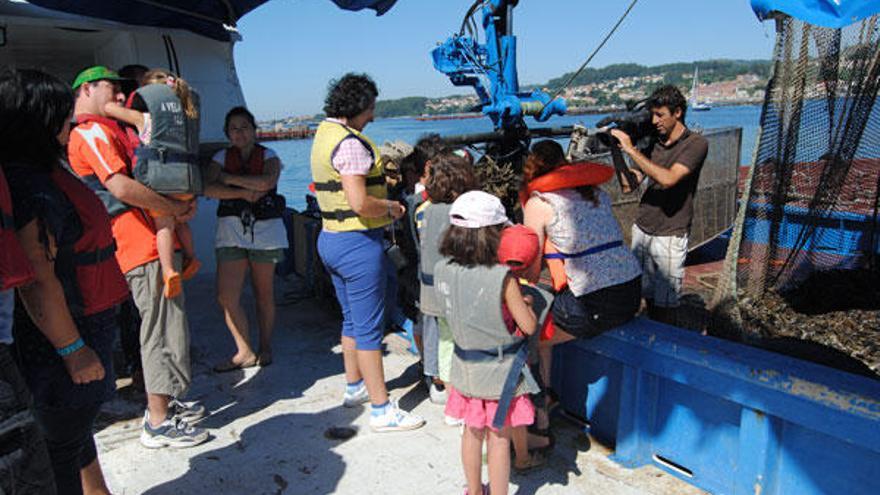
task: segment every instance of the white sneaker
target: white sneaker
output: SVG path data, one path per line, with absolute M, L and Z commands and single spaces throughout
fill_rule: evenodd
M 145 416 L 143 427 L 140 437 L 140 443 L 145 447 L 154 449 L 163 447 L 184 448 L 195 446 L 207 441 L 209 437 L 207 431 L 201 428 L 195 427 L 178 417 L 170 416 L 158 426 L 152 427 L 149 422 L 148 412 Z
M 444 415 L 444 422 L 447 426 L 454 427 L 462 426 L 464 424 L 463 419 L 455 418 L 451 416 L 447 415 Z
M 399 409 L 396 401 L 391 401 L 385 409 L 385 414 L 378 416 L 370 415 L 370 427 L 377 432 L 387 432 L 413 430 L 421 427 L 425 424 L 425 420 L 416 414 Z
M 349 392 L 347 387 L 344 395 L 343 402 L 343 406 L 349 408 L 356 407 L 369 401 L 369 396 L 365 384 L 363 382 L 355 392 Z
M 175 417 L 179 418 L 190 423 L 194 423 L 202 419 L 206 416 L 206 412 L 205 407 L 195 402 L 185 402 L 181 401 L 176 398 L 172 398 L 168 406 L 170 414 Z
M 447 392 L 444 386 L 440 385 L 439 386 L 435 383 L 431 382 L 429 386 L 429 394 L 430 400 L 433 404 L 442 405 L 446 404 L 447 398 Z

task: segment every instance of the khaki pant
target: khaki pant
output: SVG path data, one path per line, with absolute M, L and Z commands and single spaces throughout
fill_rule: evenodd
M 160 262 L 156 260 L 130 270 L 125 276 L 142 320 L 140 331 L 140 348 L 146 393 L 182 397 L 189 387 L 191 379 L 189 327 L 185 312 L 185 300 L 183 292 L 174 299 L 165 298 L 163 294 L 163 283 Z M 179 255 L 175 255 L 175 268 L 180 271 L 181 259 Z

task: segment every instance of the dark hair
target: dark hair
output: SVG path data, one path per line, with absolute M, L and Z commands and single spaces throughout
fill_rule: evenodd
M 149 68 L 140 64 L 130 64 L 122 67 L 117 72 L 120 77 L 125 78 L 126 79 L 120 82 L 121 89 L 128 98 L 132 92 L 136 91 L 141 84 L 143 77 L 149 70 Z
M 256 121 L 254 115 L 246 108 L 242 106 L 236 106 L 229 110 L 226 115 L 224 125 L 224 132 L 228 139 L 229 135 L 228 128 L 230 124 L 231 119 L 238 116 L 244 117 L 250 124 L 255 129 L 257 128 Z
M 378 94 L 378 90 L 373 80 L 366 74 L 347 73 L 340 80 L 331 80 L 328 89 L 328 93 L 325 99 L 324 112 L 329 118 L 352 118 L 364 112 L 374 104 Z
M 649 97 L 646 104 L 647 108 L 651 110 L 662 107 L 667 107 L 673 115 L 676 109 L 681 109 L 681 116 L 680 120 L 683 122 L 685 118 L 687 109 L 687 101 L 679 89 L 672 85 L 665 85 L 656 89 Z
M 451 258 L 452 262 L 468 267 L 481 266 L 492 266 L 498 264 L 497 252 L 500 241 L 501 232 L 505 227 L 504 223 L 487 227 L 477 228 L 467 228 L 450 225 L 445 232 L 441 240 L 439 251 L 441 255 Z
M 468 191 L 479 189 L 479 184 L 472 167 L 467 160 L 452 152 L 448 151 L 433 157 L 428 179 L 425 185 L 427 193 L 433 203 L 451 203 L 460 195 Z
M 525 190 L 525 186 L 534 179 L 552 171 L 560 166 L 568 163 L 562 147 L 558 142 L 551 140 L 542 140 L 533 145 L 529 154 L 523 167 L 523 195 Z M 596 196 L 594 186 L 581 186 L 574 189 L 580 193 L 584 200 L 591 202 L 594 206 L 598 206 L 598 200 Z M 521 198 L 526 201 L 529 198 Z
M 413 152 L 411 155 L 414 169 L 421 177 L 423 174 L 428 161 L 433 161 L 437 155 L 448 150 L 447 146 L 443 142 L 439 134 L 435 133 L 432 133 L 421 136 L 414 146 Z
M 15 162 L 46 169 L 56 166 L 64 151 L 57 138 L 73 109 L 73 96 L 70 87 L 53 76 L 37 70 L 21 70 L 3 69 L 0 73 L 0 162 L 6 163 Z

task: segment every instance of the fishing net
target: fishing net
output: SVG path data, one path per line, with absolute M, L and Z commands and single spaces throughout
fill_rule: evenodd
M 717 332 L 732 332 L 751 340 L 788 338 L 820 344 L 859 360 L 877 373 L 880 369 L 880 280 L 878 276 L 880 184 L 880 108 L 876 105 L 880 80 L 880 16 L 874 16 L 841 29 L 821 28 L 783 15 L 776 19 L 777 34 L 774 52 L 774 74 L 769 81 L 761 114 L 761 129 L 722 274 L 712 302 L 725 324 L 717 326 Z

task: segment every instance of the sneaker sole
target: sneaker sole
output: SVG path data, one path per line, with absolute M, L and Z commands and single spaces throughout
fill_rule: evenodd
M 407 426 L 392 426 L 394 427 L 386 426 L 382 426 L 378 427 L 371 425 L 370 426 L 373 431 L 379 433 L 390 432 L 409 431 L 417 429 L 422 427 L 427 423 L 423 420 L 422 422 L 415 425 Z
M 156 449 L 168 447 L 178 449 L 193 447 L 202 444 L 208 440 L 208 434 L 206 432 L 196 437 L 190 437 L 191 441 L 183 442 L 159 439 L 148 434 L 143 430 L 139 439 L 142 446 L 151 449 Z

